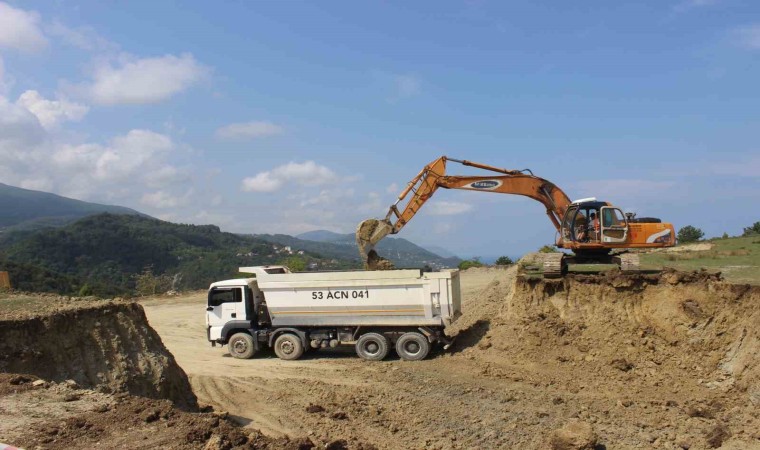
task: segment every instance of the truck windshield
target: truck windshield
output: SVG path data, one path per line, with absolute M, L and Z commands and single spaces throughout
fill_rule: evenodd
M 242 294 L 240 288 L 214 288 L 209 292 L 208 303 L 209 306 L 218 306 L 224 303 L 229 303 L 238 302 L 242 301 Z

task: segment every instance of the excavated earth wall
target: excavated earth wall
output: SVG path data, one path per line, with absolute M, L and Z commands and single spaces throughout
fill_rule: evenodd
M 709 388 L 745 393 L 753 404 L 760 405 L 760 287 L 725 283 L 717 275 L 704 272 L 683 272 L 670 271 L 655 275 L 626 275 L 612 271 L 604 275 L 577 275 L 555 282 L 517 279 L 514 293 L 509 299 L 505 316 L 517 320 L 555 321 L 557 325 L 554 329 L 558 343 L 564 343 L 574 334 L 595 347 L 601 357 L 635 360 L 653 360 L 685 367 L 702 367 L 704 371 L 703 383 Z
M 58 382 L 73 380 L 82 387 L 94 388 L 103 392 L 122 392 L 150 398 L 171 400 L 176 406 L 186 410 L 197 410 L 198 405 L 185 372 L 180 368 L 155 331 L 149 326 L 142 305 L 128 302 L 97 302 L 85 307 L 55 311 L 41 316 L 0 320 L 0 372 L 28 374 L 47 380 Z

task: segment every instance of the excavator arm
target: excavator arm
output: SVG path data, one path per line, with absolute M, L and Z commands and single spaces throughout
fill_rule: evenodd
M 442 156 L 424 167 L 409 183 L 389 210 L 384 220 L 370 219 L 360 223 L 356 237 L 360 252 L 366 263 L 368 254 L 380 240 L 389 234 L 396 234 L 408 223 L 432 196 L 438 188 L 492 192 L 525 196 L 541 202 L 546 207 L 546 213 L 555 227 L 559 232 L 564 213 L 571 202 L 567 195 L 554 184 L 544 179 L 534 176 L 530 170 L 510 170 L 464 160 L 459 160 Z M 446 166 L 449 161 L 499 174 L 492 176 L 446 176 Z

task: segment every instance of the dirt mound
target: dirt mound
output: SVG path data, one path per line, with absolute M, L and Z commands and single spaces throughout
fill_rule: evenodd
M 104 394 L 80 388 L 73 382 L 55 383 L 34 380 L 32 376 L 14 375 L 0 376 L 0 406 L 12 408 L 21 415 L 14 415 L 0 425 L 0 441 L 12 442 L 17 446 L 40 449 L 71 448 L 129 448 L 196 449 L 311 449 L 315 445 L 308 439 L 275 439 L 267 437 L 255 430 L 243 429 L 234 424 L 226 414 L 202 413 L 191 413 L 179 410 L 169 401 L 130 396 L 125 394 Z
M 127 392 L 134 395 L 171 400 L 179 407 L 190 410 L 197 409 L 197 402 L 185 373 L 177 364 L 171 353 L 166 349 L 157 333 L 149 326 L 142 307 L 136 303 L 99 301 L 90 303 L 83 307 L 65 308 L 36 317 L 0 320 L 0 371 L 5 372 L 31 374 L 46 380 L 61 381 L 72 379 L 81 386 L 95 388 L 104 392 Z
M 493 378 L 503 378 L 551 388 L 564 393 L 551 401 L 558 409 L 572 397 L 585 406 L 573 416 L 593 423 L 606 444 L 612 442 L 622 447 L 639 445 L 643 442 L 682 442 L 697 448 L 712 447 L 718 436 L 740 449 L 749 444 L 760 445 L 760 408 L 760 288 L 723 282 L 718 275 L 705 272 L 678 272 L 670 270 L 659 274 L 628 275 L 615 271 L 594 275 L 572 274 L 560 280 L 530 280 L 505 274 L 465 305 L 457 342 L 459 352 L 482 368 L 482 373 Z M 608 396 L 613 396 L 616 407 L 606 404 Z

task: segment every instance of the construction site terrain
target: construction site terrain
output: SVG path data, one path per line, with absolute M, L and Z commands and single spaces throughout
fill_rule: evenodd
M 572 274 L 560 280 L 528 280 L 517 276 L 516 267 L 471 269 L 462 273 L 463 315 L 448 332 L 458 337 L 452 349 L 416 363 L 392 358 L 382 362 L 361 361 L 348 349 L 309 352 L 299 361 L 283 361 L 266 351 L 249 360 L 233 359 L 223 347 L 212 348 L 205 339 L 204 319 L 205 293 L 144 300 L 142 304 L 45 298 L 48 310 L 29 313 L 10 297 L 3 300 L 0 354 L 9 356 L 0 361 L 0 412 L 11 419 L 0 424 L 0 442 L 31 448 L 60 448 L 71 445 L 99 448 L 133 448 L 135 444 L 168 448 L 439 448 L 590 448 L 737 449 L 760 448 L 760 287 L 723 282 L 718 274 L 666 271 L 661 274 L 626 275 L 614 270 L 603 274 Z

